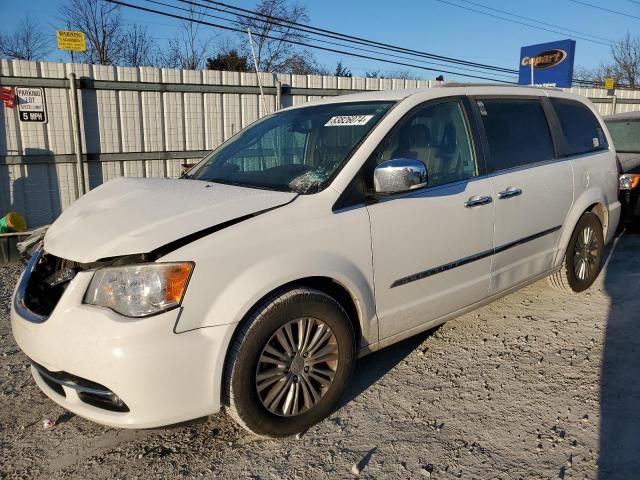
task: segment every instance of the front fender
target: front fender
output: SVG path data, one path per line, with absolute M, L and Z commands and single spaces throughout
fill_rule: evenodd
M 283 254 L 267 258 L 233 278 L 214 299 L 204 320 L 204 325 L 217 325 L 221 323 L 239 323 L 263 297 L 284 285 L 309 277 L 324 277 L 332 279 L 346 289 L 351 295 L 358 310 L 363 336 L 367 344 L 378 341 L 375 321 L 374 292 L 365 274 L 351 259 L 328 252 L 306 252 L 304 253 Z M 181 323 L 177 326 L 180 331 L 190 327 Z
M 286 209 L 279 209 L 240 223 L 189 244 L 164 257 L 163 261 L 182 259 L 195 261 L 195 267 L 183 301 L 183 310 L 175 330 L 179 333 L 197 328 L 238 323 L 266 295 L 284 285 L 309 277 L 326 277 L 338 283 L 350 293 L 358 310 L 360 325 L 365 344 L 378 342 L 378 331 L 375 311 L 372 258 L 369 219 L 365 208 L 358 208 L 338 214 L 313 211 L 311 207 L 303 205 L 302 201 L 293 203 Z

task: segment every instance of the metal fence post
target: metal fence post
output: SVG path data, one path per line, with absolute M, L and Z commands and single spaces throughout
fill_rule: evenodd
M 282 109 L 281 94 L 282 90 L 282 86 L 281 82 L 274 73 L 275 80 L 276 94 L 276 111 Z
M 617 105 L 617 96 L 614 91 L 614 93 L 612 96 L 612 114 L 614 114 L 616 113 Z
M 80 122 L 78 96 L 75 73 L 70 73 L 68 76 L 70 86 L 71 100 L 72 125 L 73 131 L 74 146 L 76 161 L 78 198 L 79 197 L 85 194 L 85 181 L 84 168 L 82 160 L 82 142 Z

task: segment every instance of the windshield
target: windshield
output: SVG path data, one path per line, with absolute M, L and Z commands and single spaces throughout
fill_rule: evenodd
M 322 190 L 357 146 L 391 106 L 392 102 L 367 102 L 369 103 L 332 104 L 287 110 L 265 117 L 242 131 L 207 156 L 185 176 L 192 179 L 301 193 L 314 193 Z
M 629 120 L 627 121 L 617 121 L 607 122 L 607 126 L 614 143 L 615 148 L 617 152 L 640 152 L 640 120 Z

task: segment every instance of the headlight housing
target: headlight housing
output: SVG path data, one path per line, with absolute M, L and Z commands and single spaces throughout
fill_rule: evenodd
M 634 174 L 624 174 L 620 176 L 620 190 L 632 190 L 636 188 L 640 185 L 640 175 Z
M 181 304 L 194 264 L 190 262 L 159 263 L 103 268 L 96 271 L 85 294 L 84 303 L 109 308 L 122 315 L 135 318 L 150 316 L 176 307 Z

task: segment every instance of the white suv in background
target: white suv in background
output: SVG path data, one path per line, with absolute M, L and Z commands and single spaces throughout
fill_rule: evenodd
M 245 428 L 260 436 L 281 437 L 305 430 L 331 413 L 348 386 L 357 357 L 381 349 L 549 275 L 553 286 L 578 292 L 588 288 L 599 274 L 604 244 L 613 237 L 620 215 L 616 158 L 605 127 L 587 99 L 555 90 L 491 86 L 455 86 L 442 88 L 378 92 L 338 97 L 278 112 L 253 123 L 206 157 L 182 179 L 117 179 L 95 189 L 68 208 L 48 230 L 42 245 L 31 258 L 15 292 L 11 318 L 15 340 L 31 361 L 33 377 L 47 396 L 74 413 L 110 426 L 138 428 L 165 425 L 218 412 L 222 407 Z

